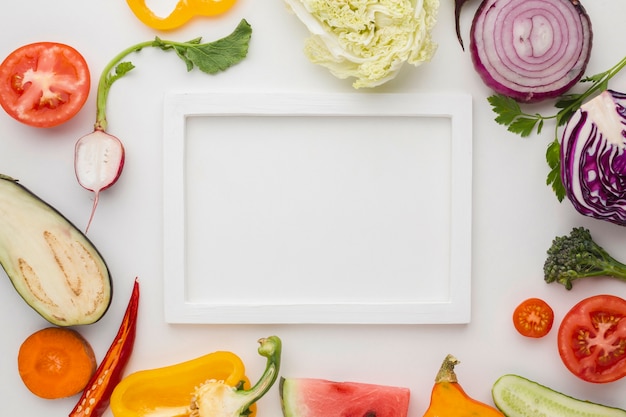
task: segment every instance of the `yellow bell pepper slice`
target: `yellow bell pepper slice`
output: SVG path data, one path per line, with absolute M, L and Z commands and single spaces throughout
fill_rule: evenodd
M 235 387 L 243 381 L 245 386 L 249 386 L 249 381 L 245 374 L 245 368 L 241 359 L 233 353 L 226 351 L 218 351 L 184 362 L 160 368 L 138 371 L 127 376 L 116 386 L 111 397 L 110 408 L 115 417 L 162 417 L 187 416 L 194 391 L 199 386 L 211 379 L 222 381 L 227 385 Z M 250 409 L 252 417 L 256 411 L 254 403 Z
M 127 0 L 129 7 L 138 19 L 148 26 L 158 30 L 169 30 L 177 28 L 185 24 L 192 18 L 196 16 L 202 16 L 209 17 L 218 15 L 224 13 L 233 7 L 237 0 L 179 0 L 173 11 L 168 16 L 164 17 L 157 16 L 146 4 L 146 0 Z

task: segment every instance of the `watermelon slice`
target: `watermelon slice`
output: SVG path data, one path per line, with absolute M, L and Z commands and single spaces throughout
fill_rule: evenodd
M 327 380 L 310 378 L 280 378 L 279 387 L 282 410 L 285 417 L 407 417 L 409 404 L 410 392 L 408 388 L 353 382 L 335 382 Z

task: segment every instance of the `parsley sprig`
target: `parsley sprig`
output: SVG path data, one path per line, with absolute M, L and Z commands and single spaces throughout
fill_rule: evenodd
M 517 101 L 507 96 L 500 94 L 491 95 L 488 99 L 493 111 L 497 114 L 495 121 L 499 124 L 506 126 L 508 131 L 518 134 L 522 137 L 527 137 L 534 133 L 540 134 L 546 121 L 555 120 L 555 134 L 554 139 L 549 145 L 546 152 L 546 160 L 550 169 L 546 183 L 551 186 L 560 202 L 565 198 L 565 190 L 560 177 L 560 156 L 559 127 L 563 126 L 588 98 L 607 89 L 609 80 L 626 66 L 626 57 L 625 57 L 609 70 L 591 76 L 583 77 L 579 82 L 584 83 L 591 83 L 590 87 L 582 93 L 570 93 L 560 96 L 554 105 L 559 110 L 555 113 L 547 116 L 542 114 L 525 112 Z

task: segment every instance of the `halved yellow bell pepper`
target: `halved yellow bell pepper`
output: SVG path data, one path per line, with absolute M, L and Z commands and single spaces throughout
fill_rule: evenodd
M 214 352 L 186 362 L 160 368 L 138 371 L 127 376 L 116 386 L 111 397 L 110 407 L 114 417 L 237 417 L 250 411 L 249 417 L 254 417 L 256 412 L 255 402 L 272 386 L 278 375 L 282 345 L 279 337 L 272 336 L 258 340 L 260 344 L 258 353 L 268 359 L 265 371 L 260 379 L 252 388 L 248 388 L 250 383 L 245 374 L 244 364 L 236 354 L 226 351 Z
M 150 27 L 160 30 L 170 30 L 181 26 L 186 23 L 194 16 L 215 16 L 223 13 L 229 10 L 235 4 L 236 0 L 179 0 L 173 11 L 168 16 L 164 17 L 157 16 L 146 4 L 146 0 L 127 0 L 128 5 L 137 18 Z

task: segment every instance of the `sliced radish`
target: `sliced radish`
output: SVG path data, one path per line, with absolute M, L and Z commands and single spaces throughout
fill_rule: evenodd
M 74 161 L 76 177 L 80 185 L 84 188 L 94 193 L 94 200 L 91 214 L 86 229 L 87 232 L 95 213 L 96 208 L 98 204 L 100 191 L 104 190 L 113 185 L 119 177 L 123 169 L 125 158 L 125 151 L 120 139 L 101 130 L 95 130 L 91 133 L 86 135 L 79 139 L 75 146 L 75 157 Z

